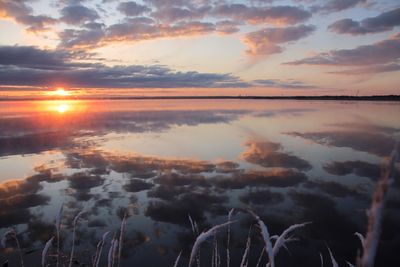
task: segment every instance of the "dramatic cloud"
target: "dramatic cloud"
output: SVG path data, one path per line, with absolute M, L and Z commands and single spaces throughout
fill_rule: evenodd
M 208 1 L 144 1 L 144 5 L 133 1 L 119 3 L 115 8 L 126 17 L 120 20 L 111 22 L 100 26 L 88 28 L 86 25 L 102 19 L 96 11 L 73 1 L 61 9 L 61 22 L 81 27 L 76 28 L 62 29 L 58 34 L 60 40 L 59 47 L 72 49 L 76 48 L 91 49 L 117 42 L 135 42 L 160 38 L 183 37 L 216 33 L 225 34 L 233 34 L 240 30 L 239 26 L 248 24 L 255 25 L 275 24 L 284 25 L 292 25 L 306 21 L 311 17 L 311 13 L 297 6 L 258 6 L 243 4 L 221 4 Z
M 361 46 L 351 49 L 333 50 L 328 52 L 320 53 L 315 56 L 287 63 L 285 64 L 296 65 L 301 65 L 305 64 L 312 65 L 328 65 L 351 66 L 357 66 L 370 65 L 383 64 L 395 62 L 400 59 L 400 34 L 397 34 L 386 40 L 381 41 L 374 44 Z
M 377 74 L 378 73 L 393 72 L 400 71 L 400 64 L 392 63 L 390 64 L 382 65 L 378 65 L 361 68 L 353 69 L 349 69 L 337 71 L 329 71 L 328 73 L 332 74 L 336 74 L 349 76 L 354 75 Z
M 398 71 L 399 67 L 398 62 L 400 58 L 400 34 L 396 34 L 390 38 L 370 45 L 365 45 L 350 49 L 335 50 L 319 53 L 314 56 L 286 63 L 284 64 L 293 65 L 314 65 L 359 67 L 349 70 L 344 70 L 332 71 L 329 73 L 340 74 L 361 74 Z
M 50 16 L 42 15 L 33 15 L 33 9 L 27 5 L 24 1 L 6 0 L 2 0 L 0 3 L 0 18 L 12 18 L 17 22 L 22 24 L 28 26 L 27 30 L 33 32 L 38 32 L 42 31 L 49 30 L 48 26 L 53 25 L 58 21 Z
M 41 70 L 64 70 L 76 67 L 85 66 L 80 64 L 73 64 L 69 62 L 73 59 L 73 53 L 64 51 L 58 51 L 42 50 L 32 46 L 0 46 L 0 68 L 6 68 L 6 66 L 10 66 L 14 68 L 34 69 Z
M 393 10 L 385 12 L 375 17 L 367 18 L 359 22 L 352 19 L 343 19 L 335 22 L 328 27 L 331 31 L 342 34 L 360 35 L 379 32 L 387 31 L 391 30 L 395 27 L 400 25 L 400 8 L 398 8 Z
M 122 2 L 119 4 L 117 9 L 122 13 L 126 15 L 127 16 L 137 16 L 143 14 L 143 13 L 151 11 L 151 9 L 146 6 L 138 4 L 135 2 L 131 1 L 129 2 Z
M 261 7 L 250 7 L 246 5 L 242 4 L 221 4 L 223 5 L 218 5 L 213 9 L 213 13 L 217 16 L 239 20 L 251 24 L 261 24 L 265 23 L 285 25 L 294 24 L 300 23 L 305 21 L 311 17 L 311 13 L 305 10 L 298 7 L 292 6 L 283 6 Z
M 33 47 L 2 46 L 0 49 L 0 80 L 3 85 L 26 85 L 47 86 L 56 82 L 62 82 L 72 87 L 90 87 L 103 88 L 107 87 L 118 88 L 156 88 L 197 87 L 246 87 L 250 85 L 242 81 L 238 78 L 229 74 L 222 74 L 191 72 L 177 72 L 169 69 L 163 66 L 141 66 L 137 65 L 108 67 L 102 64 L 71 63 L 75 54 L 59 51 L 47 50 L 43 50 Z
M 238 26 L 242 23 L 238 22 L 237 22 L 229 20 L 223 20 L 225 21 L 220 21 L 216 23 L 216 31 L 220 33 L 221 34 L 232 34 L 239 31 L 240 30 Z
M 155 19 L 160 20 L 164 22 L 169 23 L 181 20 L 185 20 L 200 19 L 204 17 L 205 15 L 211 8 L 210 6 L 207 6 L 197 10 L 190 10 L 186 8 L 172 7 L 168 7 L 161 9 L 158 10 L 152 13 L 152 17 Z
M 273 79 L 270 79 L 266 80 L 255 80 L 252 82 L 256 85 L 264 86 L 269 87 L 285 89 L 309 89 L 316 88 L 316 86 L 304 83 L 304 82 L 296 80 L 286 80 L 288 81 Z
M 72 4 L 74 5 L 69 5 L 65 7 L 61 10 L 61 20 L 66 23 L 68 24 L 77 25 L 81 24 L 85 22 L 91 22 L 99 18 L 99 16 L 96 11 L 79 4 Z
M 65 48 L 77 48 L 77 49 L 81 48 L 96 47 L 105 35 L 104 29 L 104 25 L 99 23 L 91 22 L 83 25 L 81 29 L 66 29 L 59 33 L 60 42 L 58 47 Z
M 277 53 L 281 53 L 284 49 L 281 45 L 282 44 L 301 39 L 306 37 L 312 33 L 315 29 L 315 26 L 305 25 L 298 26 L 282 28 L 268 28 L 253 32 L 249 33 L 244 37 L 244 42 L 250 47 L 246 52 L 251 55 L 268 55 Z
M 325 13 L 336 12 L 344 10 L 355 6 L 359 4 L 365 3 L 369 0 L 326 0 L 324 4 L 323 5 L 315 6 L 311 9 L 318 11 L 322 11 Z

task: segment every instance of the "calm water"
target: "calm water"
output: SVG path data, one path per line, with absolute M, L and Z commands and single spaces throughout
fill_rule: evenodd
M 194 238 L 188 216 L 196 221 L 201 231 L 215 224 L 225 222 L 230 208 L 251 208 L 259 214 L 270 229 L 271 234 L 279 234 L 291 224 L 312 221 L 310 225 L 294 233 L 298 240 L 287 245 L 289 252 L 282 250 L 277 257 L 277 266 L 319 266 L 319 252 L 328 260 L 327 243 L 342 266 L 346 260 L 353 262 L 360 245 L 353 232 L 366 233 L 366 213 L 374 183 L 379 176 L 381 160 L 391 152 L 400 133 L 400 103 L 305 101 L 224 100 L 145 100 L 140 101 L 62 101 L 0 102 L 0 235 L 12 226 L 16 228 L 21 243 L 27 253 L 24 259 L 38 267 L 44 243 L 55 234 L 54 221 L 60 207 L 64 203 L 64 215 L 62 219 L 61 242 L 64 253 L 70 252 L 73 217 L 82 209 L 86 212 L 78 223 L 77 236 L 77 256 L 79 263 L 89 263 L 97 244 L 104 232 L 111 231 L 104 253 L 103 267 L 111 238 L 118 230 L 124 213 L 129 214 L 122 257 L 122 266 L 171 266 L 179 252 L 183 251 L 182 266 L 186 266 Z M 377 262 L 377 266 L 400 266 L 400 197 L 398 184 L 393 184 L 390 190 Z M 254 222 L 248 215 L 239 214 L 234 217 L 237 221 L 232 228 L 231 244 L 232 266 L 239 266 L 250 227 Z M 253 227 L 251 233 L 250 265 L 254 266 L 263 247 L 257 227 Z M 202 246 L 201 266 L 211 266 L 212 240 Z M 226 229 L 216 236 L 222 262 L 225 262 Z M 15 251 L 9 248 L 0 250 L 1 263 L 8 257 L 11 266 L 17 265 Z

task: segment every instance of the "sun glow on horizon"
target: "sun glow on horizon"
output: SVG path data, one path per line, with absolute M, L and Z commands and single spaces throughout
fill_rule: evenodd
M 62 87 L 58 87 L 54 93 L 54 95 L 61 96 L 68 96 L 71 94 Z
M 53 91 L 47 92 L 48 97 L 49 96 L 60 97 L 66 97 L 71 95 L 72 94 L 68 91 L 63 88 L 65 87 L 59 87 L 55 88 Z

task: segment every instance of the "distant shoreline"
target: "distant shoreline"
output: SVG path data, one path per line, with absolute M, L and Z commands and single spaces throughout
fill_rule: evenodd
M 362 96 L 331 96 L 327 95 L 325 96 L 142 96 L 120 97 L 87 97 L 77 98 L 73 97 L 57 98 L 0 98 L 0 101 L 40 101 L 63 100 L 184 100 L 197 99 L 202 100 L 213 99 L 220 100 L 226 99 L 228 100 L 233 99 L 256 100 L 319 100 L 342 101 L 350 100 L 353 101 L 400 101 L 400 95 L 384 95 Z

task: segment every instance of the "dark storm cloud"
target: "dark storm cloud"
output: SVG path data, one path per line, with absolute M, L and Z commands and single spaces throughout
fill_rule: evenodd
M 73 3 L 75 4 L 65 6 L 65 7 L 61 9 L 60 14 L 61 12 L 61 21 L 62 21 L 68 24 L 77 25 L 81 24 L 85 22 L 90 22 L 95 21 L 95 20 L 100 18 L 97 12 L 96 11 L 82 5 Z
M 296 80 L 282 80 L 272 79 L 264 80 L 266 79 L 260 80 L 262 79 L 258 80 L 254 80 L 253 83 L 255 83 L 255 85 L 265 86 L 269 87 L 285 89 L 311 89 L 316 88 L 316 86 L 304 83 L 304 82 Z
M 276 167 L 293 168 L 305 171 L 306 170 L 310 170 L 312 166 L 305 160 L 293 155 L 282 152 L 281 153 L 282 147 L 280 144 L 267 141 L 255 141 L 251 140 L 251 141 L 246 142 L 247 150 L 242 153 L 241 157 L 248 162 L 260 165 L 264 167 Z
M 142 5 L 139 4 L 133 1 L 129 1 L 129 2 L 120 2 L 117 8 L 119 11 L 127 16 L 137 16 L 143 14 L 143 13 L 151 11 L 151 9 L 146 6 Z
M 344 66 L 354 66 L 377 65 L 396 63 L 400 58 L 400 34 L 396 34 L 390 38 L 370 45 L 364 45 L 351 49 L 333 50 L 326 52 L 320 53 L 314 56 L 291 62 L 285 64 L 294 65 L 321 65 Z
M 27 30 L 33 32 L 38 32 L 42 31 L 49 30 L 48 26 L 56 24 L 57 20 L 49 16 L 43 15 L 33 15 L 33 9 L 27 5 L 26 1 L 6 0 L 2 0 L 0 3 L 0 17 L 8 17 L 14 19 L 15 21 L 28 27 Z
M 244 42 L 250 47 L 246 52 L 251 55 L 268 55 L 283 52 L 284 48 L 280 45 L 290 42 L 298 40 L 304 38 L 308 36 L 314 31 L 315 31 L 315 27 L 310 25 L 301 25 L 299 26 L 295 26 L 283 28 L 268 28 L 249 33 L 244 37 Z
M 360 35 L 379 32 L 387 31 L 391 30 L 395 27 L 400 25 L 400 8 L 398 8 L 382 13 L 377 16 L 364 19 L 359 22 L 352 19 L 345 19 L 339 20 L 332 24 L 328 27 L 331 31 L 342 34 Z
M 102 64 L 97 64 L 71 63 L 77 53 L 54 50 L 42 50 L 34 47 L 16 46 L 2 46 L 0 49 L 0 80 L 3 85 L 26 85 L 45 86 L 57 82 L 63 82 L 73 87 L 90 87 L 103 88 L 107 87 L 116 88 L 148 88 L 205 87 L 209 88 L 216 87 L 246 87 L 251 85 L 242 81 L 238 78 L 230 74 L 201 73 L 197 72 L 181 72 L 175 71 L 163 66 L 143 66 L 139 65 L 117 66 L 110 67 Z
M 345 131 L 333 130 L 335 131 L 313 132 L 305 133 L 291 132 L 287 134 L 304 138 L 315 142 L 319 144 L 328 146 L 345 147 L 351 148 L 355 150 L 370 153 L 379 156 L 388 156 L 394 148 L 395 141 L 392 137 L 379 133 L 359 131 Z

